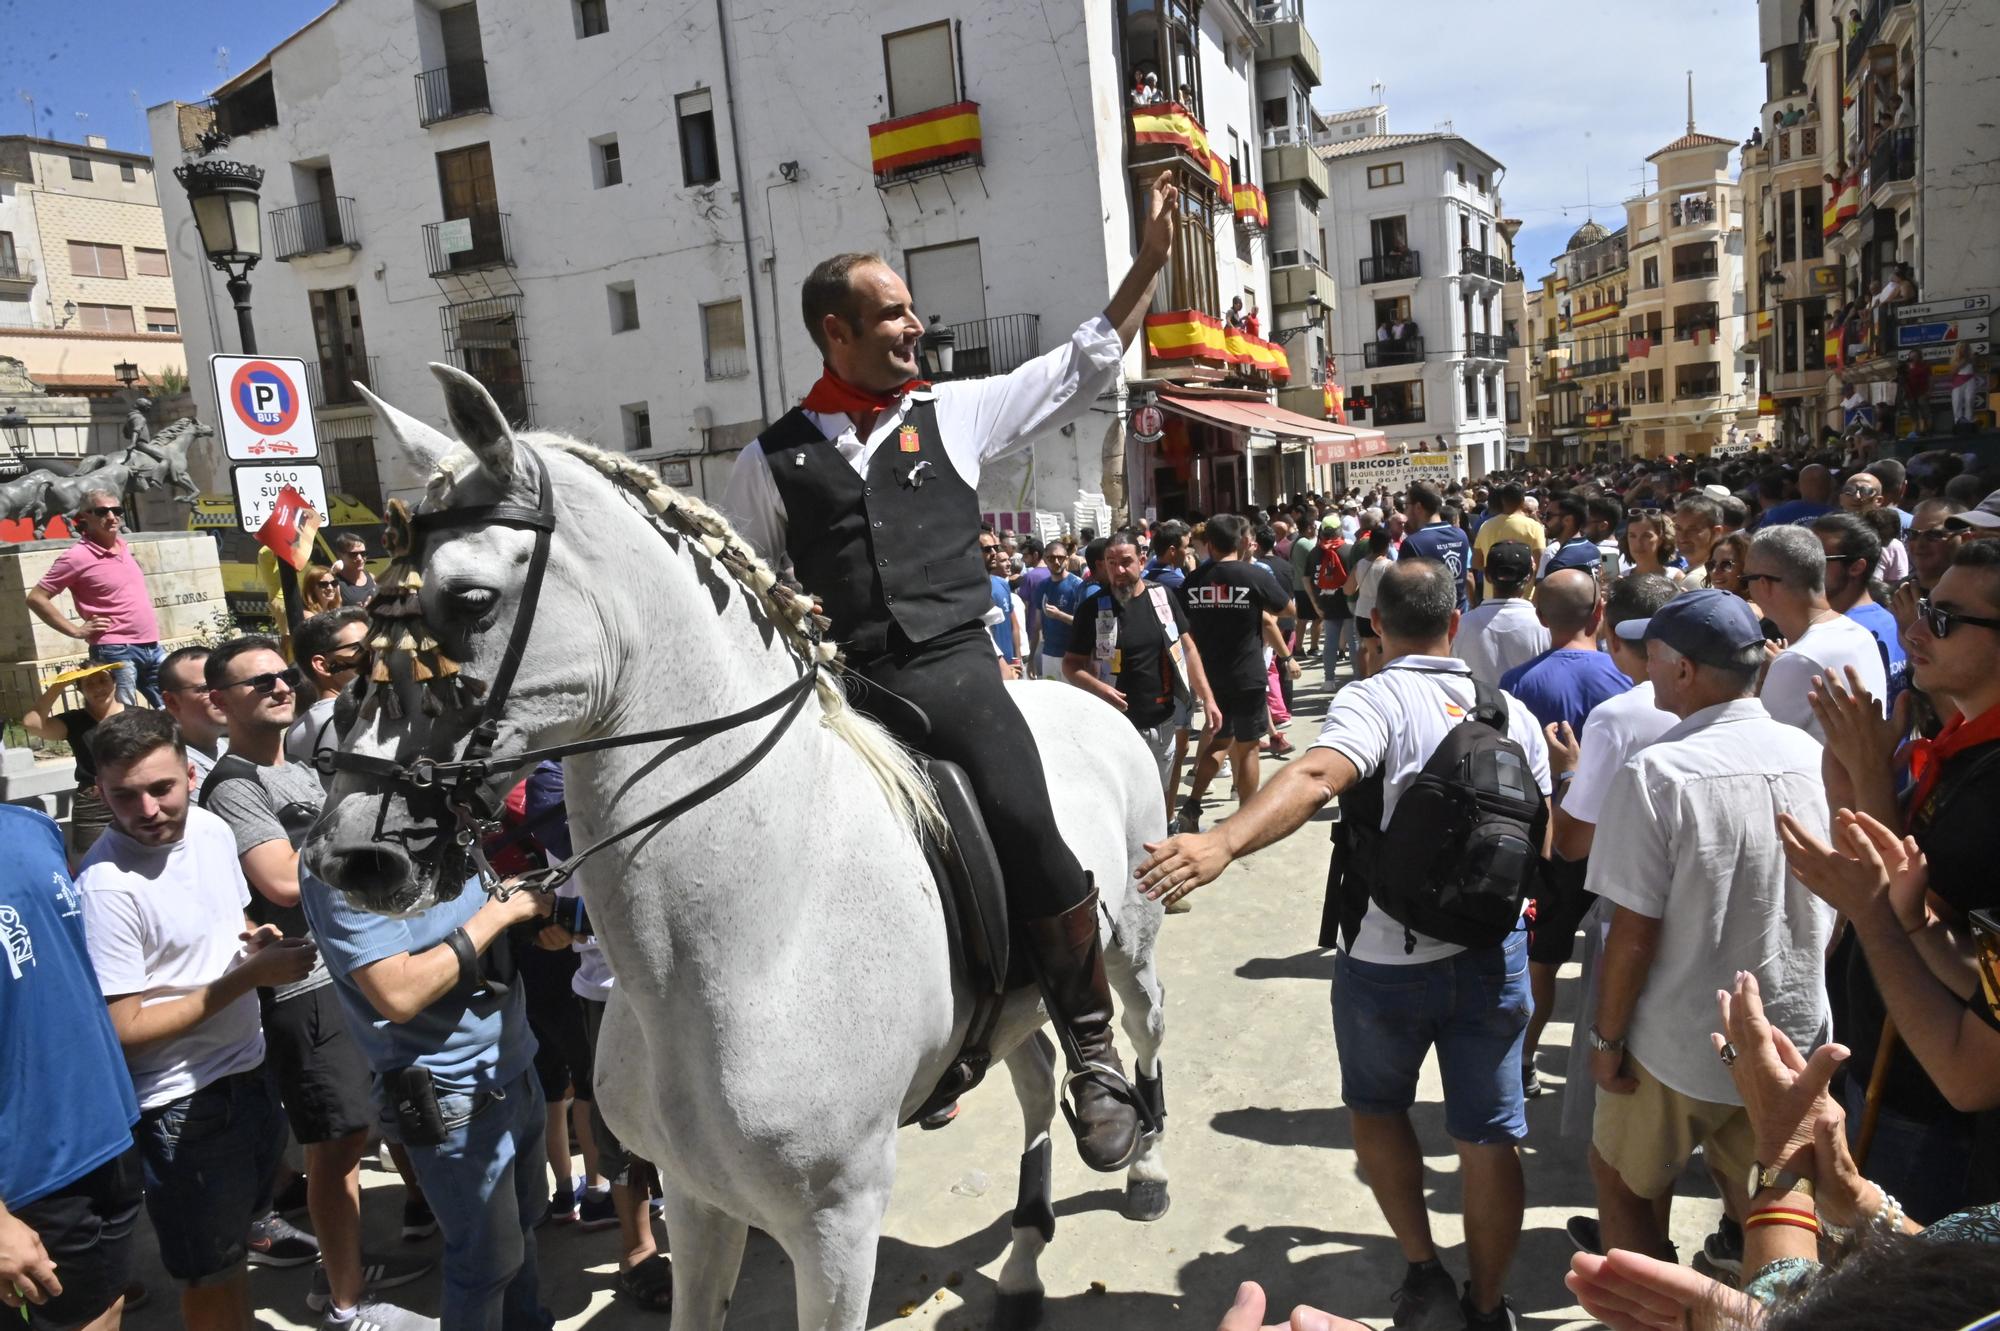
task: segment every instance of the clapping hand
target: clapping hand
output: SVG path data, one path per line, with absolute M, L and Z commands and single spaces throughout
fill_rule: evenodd
M 1850 1054 L 1845 1046 L 1828 1043 L 1815 1050 L 1810 1060 L 1802 1056 L 1786 1033 L 1766 1020 L 1757 978 L 1748 972 L 1738 972 L 1734 991 L 1717 991 L 1723 1033 L 1711 1034 L 1712 1045 L 1725 1063 L 1742 1100 L 1754 1132 L 1757 1160 L 1809 1178 L 1817 1172 L 1813 1152 L 1815 1124 L 1832 1106 L 1826 1090 L 1836 1069 Z
M 1164 263 L 1172 251 L 1177 210 L 1180 192 L 1168 173 L 1163 171 L 1154 178 L 1147 194 L 1146 216 L 1142 232 L 1141 252 L 1158 263 Z
M 1750 1299 L 1691 1269 L 1616 1248 L 1604 1256 L 1576 1253 L 1565 1281 L 1584 1309 L 1614 1331 L 1677 1331 L 1696 1323 L 1690 1319 L 1700 1310 L 1713 1310 L 1716 1325 L 1753 1326 L 1760 1320 Z
M 1836 815 L 1832 834 L 1838 847 L 1823 843 L 1788 813 L 1778 816 L 1779 837 L 1792 872 L 1805 886 L 1851 921 L 1886 903 L 1907 933 L 1928 923 L 1927 888 L 1927 860 L 1913 838 L 1901 837 L 1871 815 L 1842 809 Z
M 1224 1315 L 1216 1331 L 1368 1331 L 1362 1324 L 1301 1305 L 1295 1308 L 1288 1321 L 1265 1325 L 1267 1295 L 1256 1282 L 1245 1282 L 1239 1287 L 1234 1304 Z
M 1844 667 L 1844 679 L 1832 672 L 1815 678 L 1807 700 L 1824 733 L 1827 750 L 1838 759 L 1852 780 L 1890 770 L 1899 746 L 1908 728 L 1908 695 L 1899 698 L 1892 714 L 1885 717 L 1880 703 L 1865 689 L 1854 666 Z

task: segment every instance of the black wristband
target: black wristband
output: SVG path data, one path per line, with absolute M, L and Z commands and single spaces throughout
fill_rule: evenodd
M 482 980 L 478 951 L 464 928 L 460 927 L 453 930 L 444 941 L 457 957 L 459 975 L 458 990 L 467 993 L 475 993 L 481 988 Z

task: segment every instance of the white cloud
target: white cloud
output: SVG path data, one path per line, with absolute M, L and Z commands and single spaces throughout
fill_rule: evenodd
M 1323 82 L 1314 99 L 1323 111 L 1369 104 L 1371 83 L 1384 82 L 1392 132 L 1425 132 L 1450 119 L 1454 130 L 1506 164 L 1501 190 L 1506 214 L 1525 222 L 1516 247 L 1531 286 L 1548 272 L 1549 262 L 1590 212 L 1613 230 L 1623 222 L 1622 200 L 1640 191 L 1646 156 L 1685 132 L 1687 71 L 1693 70 L 1696 124 L 1705 133 L 1742 140 L 1757 123 L 1764 95 L 1755 0 L 1408 0 L 1380 6 L 1343 0 L 1305 0 L 1307 22 L 1323 54 Z

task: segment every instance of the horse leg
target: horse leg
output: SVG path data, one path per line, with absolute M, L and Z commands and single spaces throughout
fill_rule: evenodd
M 885 1144 L 883 1165 L 876 1179 L 835 1184 L 822 1207 L 797 1218 L 783 1233 L 774 1233 L 795 1264 L 798 1331 L 863 1331 L 867 1323 L 868 1306 L 875 1274 L 881 1229 L 890 1196 L 894 1170 L 894 1143 L 891 1137 Z
M 1164 989 L 1152 954 L 1137 963 L 1119 948 L 1106 950 L 1107 978 L 1117 994 L 1124 1031 L 1134 1046 L 1134 1087 L 1156 1119 L 1163 1122 L 1165 1111 L 1163 1069 L 1159 1056 L 1165 1033 Z M 1122 1213 L 1129 1219 L 1148 1222 L 1162 1218 L 1169 1208 L 1168 1175 L 1164 1152 L 1164 1127 L 1146 1139 L 1138 1156 L 1128 1168 L 1127 1193 Z
M 663 1207 L 672 1257 L 674 1279 L 670 1331 L 721 1331 L 738 1276 L 748 1231 L 747 1224 L 690 1198 L 662 1176 Z
M 1039 1325 L 1043 1317 L 1044 1287 L 1038 1271 L 1039 1256 L 1053 1237 L 1056 1222 L 1052 1206 L 1052 1148 L 1050 1132 L 1057 1109 L 1055 1051 L 1046 1034 L 1039 1031 L 1019 1045 L 1005 1058 L 1023 1114 L 1025 1145 L 1021 1160 L 1016 1209 L 1012 1213 L 1010 1249 L 998 1279 L 998 1301 L 992 1325 L 996 1331 L 1012 1331 Z

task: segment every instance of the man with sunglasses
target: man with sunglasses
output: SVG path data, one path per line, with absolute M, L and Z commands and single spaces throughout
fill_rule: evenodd
M 394 1331 L 419 1323 L 414 1314 L 364 1295 L 415 1280 L 434 1263 L 362 1255 L 358 1171 L 374 1112 L 368 1062 L 352 1037 L 323 960 L 299 981 L 258 991 L 267 1042 L 291 1130 L 305 1150 L 308 1207 L 322 1257 L 308 1304 L 334 1324 L 365 1304 L 369 1318 Z M 274 924 L 288 938 L 311 937 L 300 899 L 303 870 L 297 848 L 319 815 L 326 794 L 315 769 L 287 759 L 286 736 L 296 717 L 303 674 L 285 661 L 269 637 L 247 636 L 213 648 L 204 668 L 213 700 L 228 719 L 231 743 L 200 791 L 200 804 L 220 817 L 233 833 L 242 871 L 253 890 L 250 914 L 254 922 Z
M 367 613 L 357 606 L 314 615 L 302 624 L 295 642 L 295 654 L 309 680 L 316 700 L 299 714 L 287 732 L 284 747 L 288 761 L 312 768 L 318 752 L 337 748 L 338 737 L 333 728 L 333 710 L 342 690 L 353 680 L 366 654 Z M 322 776 L 322 784 L 330 784 L 330 776 Z
M 1752 540 L 1744 571 L 1745 591 L 1777 626 L 1787 645 L 1768 665 L 1759 696 L 1772 717 L 1806 731 L 1824 745 L 1826 734 L 1808 699 L 1817 677 L 1847 680 L 1846 670 L 1851 666 L 1873 699 L 1888 697 L 1887 674 L 1882 653 L 1869 629 L 1832 607 L 1827 598 L 1827 555 L 1819 536 L 1807 527 L 1787 524 L 1761 528 Z
M 124 511 L 120 497 L 101 489 L 86 493 L 73 520 L 82 537 L 60 555 L 25 599 L 33 613 L 61 635 L 88 642 L 90 661 L 115 664 L 119 701 L 130 705 L 142 694 L 153 708 L 162 707 L 159 673 L 163 658 L 152 598 L 143 574 L 122 535 Z M 73 621 L 55 606 L 53 597 L 67 590 L 80 621 Z
M 197 794 L 222 753 L 228 749 L 227 718 L 216 705 L 204 674 L 209 647 L 194 644 L 169 653 L 161 666 L 160 685 L 166 713 L 172 718 L 187 750 L 194 775 L 192 788 Z
M 344 606 L 364 606 L 372 597 L 376 589 L 376 581 L 366 568 L 366 544 L 362 537 L 350 530 L 336 536 L 333 543 L 338 559 L 334 572 L 338 591 Z

